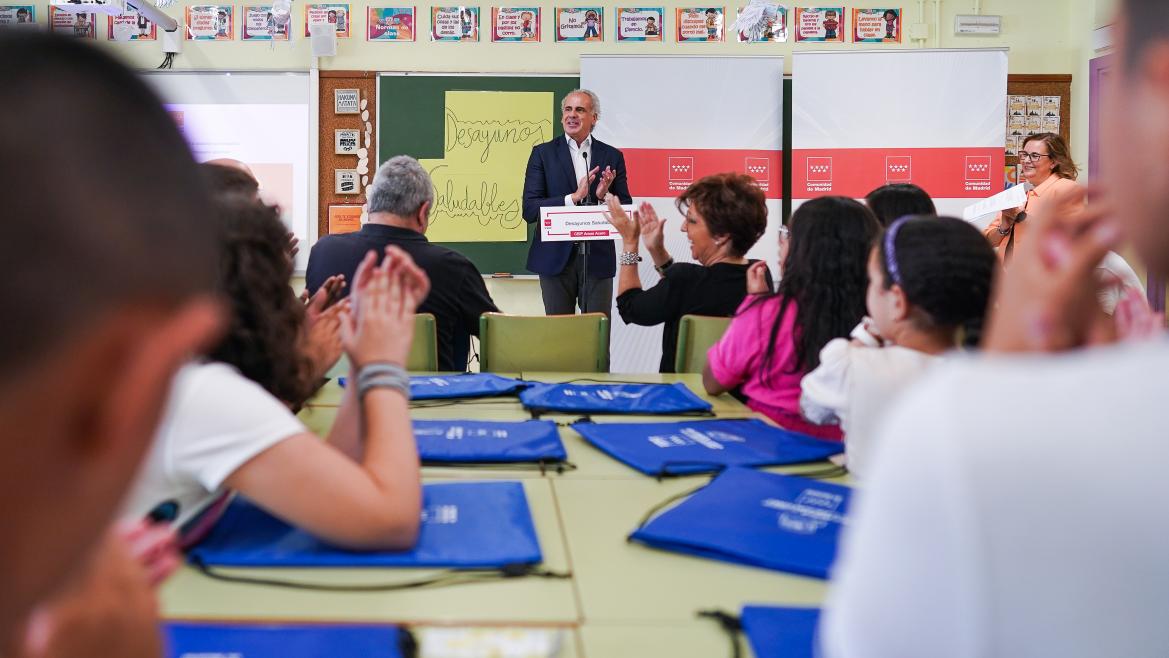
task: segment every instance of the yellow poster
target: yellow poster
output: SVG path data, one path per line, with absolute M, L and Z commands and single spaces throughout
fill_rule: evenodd
M 445 97 L 444 159 L 420 160 L 431 175 L 435 189 L 435 199 L 426 236 L 431 242 L 492 242 L 523 241 L 527 240 L 527 228 L 521 214 L 523 179 L 532 146 L 551 140 L 553 132 L 551 112 L 554 102 L 552 92 L 447 91 Z

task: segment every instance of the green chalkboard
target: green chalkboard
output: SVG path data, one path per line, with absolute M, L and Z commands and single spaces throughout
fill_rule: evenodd
M 444 157 L 445 95 L 446 91 L 527 91 L 554 92 L 548 115 L 557 137 L 562 134 L 559 118 L 558 103 L 566 94 L 579 86 L 579 76 L 489 76 L 446 74 L 438 75 L 412 74 L 404 75 L 386 74 L 379 78 L 378 125 L 378 163 L 401 153 L 421 159 L 438 159 Z M 524 267 L 531 235 L 535 228 L 534 224 L 528 227 L 528 242 L 455 242 L 443 244 L 467 256 L 482 273 L 533 274 Z M 522 178 L 523 170 L 514 173 Z

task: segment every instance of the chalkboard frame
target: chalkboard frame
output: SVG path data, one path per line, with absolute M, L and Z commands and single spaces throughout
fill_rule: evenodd
M 565 94 L 579 86 L 579 73 L 520 73 L 380 72 L 377 83 L 377 108 L 376 151 L 378 164 L 395 155 L 404 154 L 421 159 L 443 157 L 441 134 L 445 91 L 553 91 L 552 121 L 554 137 L 564 134 L 559 119 L 558 105 Z M 528 249 L 535 227 L 532 223 L 528 228 L 527 240 L 523 242 L 446 242 L 441 244 L 467 256 L 482 274 L 508 274 L 514 276 L 535 277 L 525 266 Z M 432 112 L 426 119 L 431 122 L 436 118 L 440 128 L 436 152 L 433 145 L 427 142 L 431 139 L 410 114 Z M 411 104 L 408 112 L 392 99 L 404 88 Z M 413 128 L 400 134 L 387 130 L 396 120 Z M 523 170 L 515 172 L 515 176 L 524 176 Z

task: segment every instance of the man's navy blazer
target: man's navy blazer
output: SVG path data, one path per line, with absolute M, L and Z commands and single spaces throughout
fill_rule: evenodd
M 523 194 L 523 217 L 529 223 L 539 222 L 541 206 L 564 206 L 564 197 L 576 191 L 578 183 L 571 160 L 571 153 L 565 136 L 561 135 L 548 142 L 533 147 L 526 172 Z M 542 242 L 538 226 L 530 247 L 526 268 L 541 275 L 558 275 L 564 270 L 575 247 L 575 242 Z M 589 155 L 588 170 L 599 167 L 602 172 L 607 166 L 616 171 L 616 176 L 608 189 L 624 204 L 633 203 L 628 188 L 625 162 L 621 152 L 593 137 Z M 590 278 L 613 278 L 616 272 L 616 258 L 613 240 L 592 241 L 589 252 L 588 273 Z M 600 177 L 599 172 L 590 190 L 594 196 Z

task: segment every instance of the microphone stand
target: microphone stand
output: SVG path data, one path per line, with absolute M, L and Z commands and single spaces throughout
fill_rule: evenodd
M 588 268 L 590 252 L 590 240 L 586 239 L 582 241 L 581 250 L 583 258 L 582 273 L 583 279 L 581 289 L 581 310 L 582 314 L 587 313 L 589 281 L 588 274 Z M 593 195 L 592 186 L 588 180 L 589 172 L 588 152 L 584 150 L 581 154 L 585 166 L 586 188 L 587 192 L 585 201 L 586 205 L 595 205 Z

